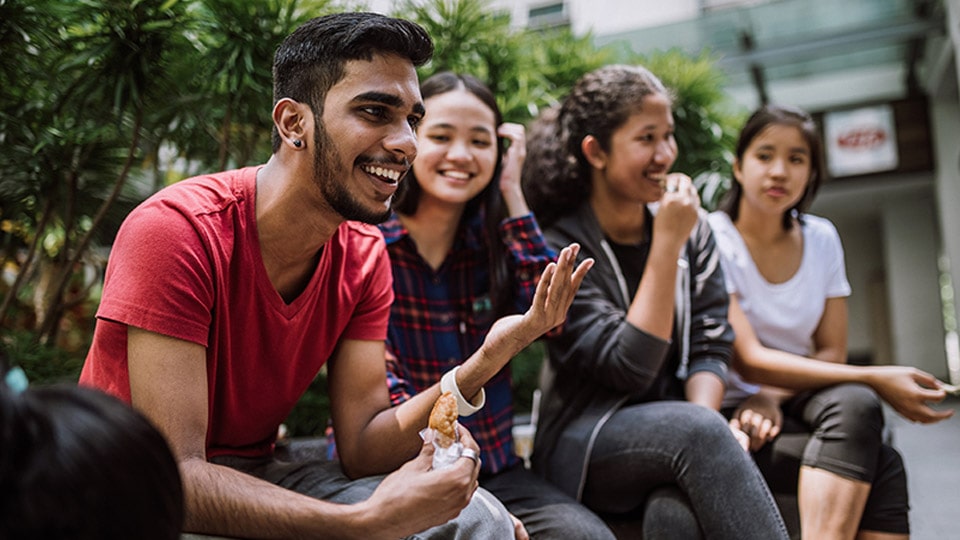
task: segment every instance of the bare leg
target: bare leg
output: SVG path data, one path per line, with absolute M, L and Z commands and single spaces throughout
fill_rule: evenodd
M 803 465 L 800 472 L 798 500 L 802 539 L 807 540 L 852 540 L 857 537 L 857 530 L 871 486 L 869 483 L 846 478 L 824 470 Z M 858 537 L 862 539 L 872 538 L 881 539 L 902 537 L 885 535 L 878 537 Z

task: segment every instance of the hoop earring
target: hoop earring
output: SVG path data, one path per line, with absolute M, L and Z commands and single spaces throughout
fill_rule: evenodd
M 297 148 L 301 148 L 303 143 L 302 142 L 301 140 L 297 139 L 296 139 L 292 141 L 294 146 Z

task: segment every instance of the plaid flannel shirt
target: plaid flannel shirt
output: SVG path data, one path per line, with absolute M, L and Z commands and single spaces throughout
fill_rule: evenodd
M 460 229 L 450 253 L 436 272 L 420 256 L 408 232 L 395 215 L 380 226 L 385 238 L 394 276 L 395 301 L 391 309 L 387 348 L 387 382 L 392 403 L 401 403 L 416 393 L 438 382 L 444 373 L 461 363 L 478 350 L 495 319 L 489 294 L 488 245 L 483 233 L 482 219 L 479 215 Z M 492 474 L 520 462 L 515 455 L 512 435 L 513 413 L 510 369 L 508 364 L 485 385 L 486 404 L 477 414 L 459 420 L 469 430 L 481 448 L 482 472 Z M 547 246 L 539 227 L 532 215 L 504 220 L 501 224 L 498 249 L 506 249 L 509 254 L 509 266 L 516 279 L 515 310 L 521 314 L 530 306 L 541 272 L 556 255 Z

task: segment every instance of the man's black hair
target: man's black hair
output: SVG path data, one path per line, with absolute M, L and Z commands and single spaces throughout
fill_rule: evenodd
M 426 31 L 416 23 L 369 12 L 348 12 L 318 17 L 303 24 L 285 39 L 275 53 L 273 67 L 274 103 L 285 98 L 309 104 L 315 116 L 320 116 L 327 91 L 344 76 L 346 62 L 354 60 L 371 60 L 374 54 L 391 54 L 409 59 L 414 66 L 420 66 L 429 61 L 433 53 L 433 43 Z M 278 152 L 280 145 L 279 134 L 275 126 L 272 135 L 273 152 Z

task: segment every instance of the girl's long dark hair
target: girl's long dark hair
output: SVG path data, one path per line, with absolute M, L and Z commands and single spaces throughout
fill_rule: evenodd
M 484 189 L 468 202 L 461 218 L 461 228 L 478 214 L 483 216 L 483 229 L 489 255 L 490 299 L 496 318 L 515 311 L 514 304 L 515 277 L 508 265 L 508 258 L 501 243 L 499 230 L 500 224 L 506 217 L 505 205 L 499 188 L 504 148 L 498 137 L 496 163 L 492 180 Z M 473 76 L 445 71 L 431 76 L 422 83 L 421 92 L 423 100 L 452 91 L 463 89 L 474 95 L 494 112 L 495 130 L 503 121 L 502 114 L 491 90 L 482 82 Z M 396 212 L 407 215 L 415 215 L 422 193 L 414 168 L 400 185 L 393 206 Z
M 792 229 L 794 215 L 802 225 L 804 214 L 812 203 L 821 184 L 825 178 L 825 170 L 821 137 L 815 123 L 809 114 L 798 108 L 781 105 L 765 105 L 756 111 L 749 117 L 741 131 L 735 149 L 736 160 L 742 164 L 746 150 L 756 137 L 771 125 L 780 125 L 797 127 L 809 147 L 811 168 L 810 177 L 803 195 L 794 206 L 784 213 L 782 221 L 783 230 Z M 738 221 L 740 202 L 744 191 L 738 181 L 733 181 L 731 186 L 720 202 L 719 209 L 728 214 L 733 222 Z

